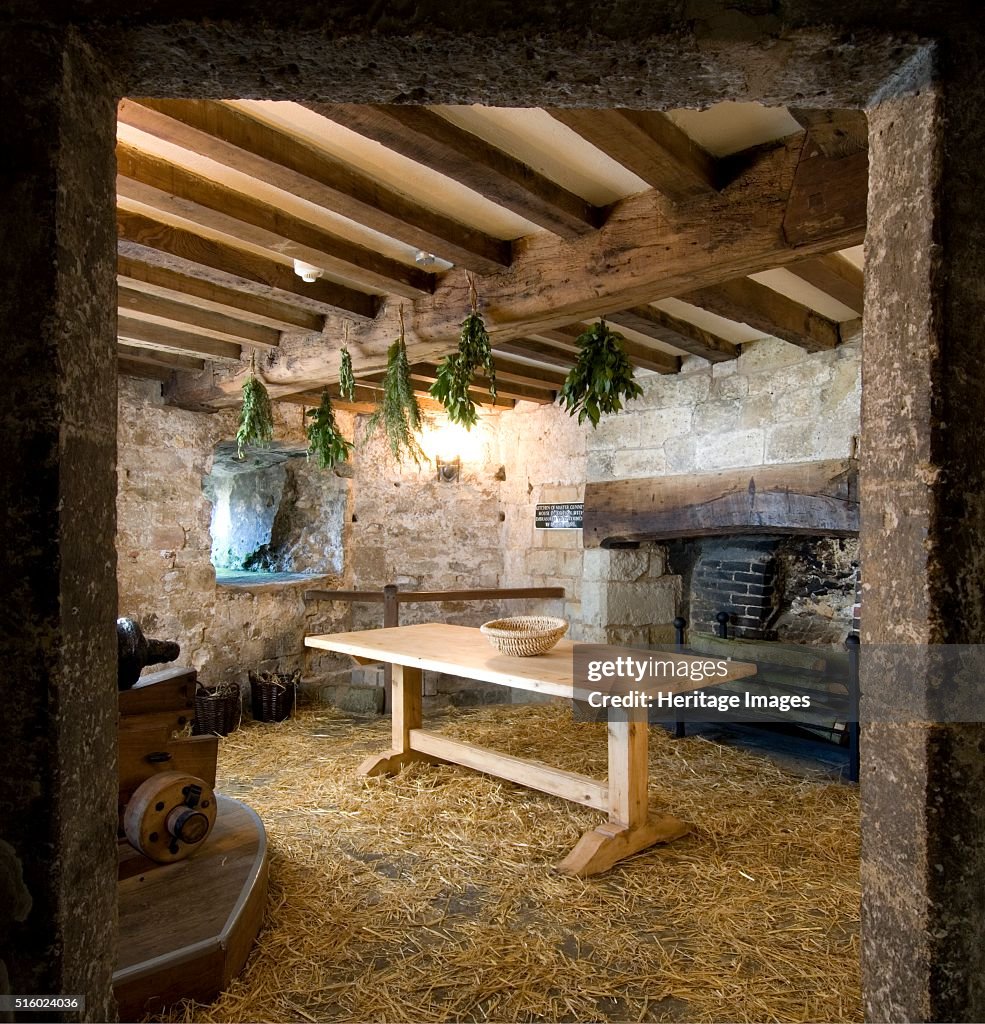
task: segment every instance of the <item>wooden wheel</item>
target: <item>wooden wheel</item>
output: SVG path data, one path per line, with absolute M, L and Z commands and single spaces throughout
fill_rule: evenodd
M 200 778 L 179 772 L 162 772 L 144 781 L 135 791 L 124 812 L 124 831 L 131 846 L 158 863 L 170 863 L 187 857 L 200 847 L 211 831 L 216 817 L 216 798 L 210 786 Z

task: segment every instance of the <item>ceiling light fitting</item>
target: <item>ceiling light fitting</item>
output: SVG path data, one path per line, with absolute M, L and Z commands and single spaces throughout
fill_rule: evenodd
M 307 283 L 312 283 L 319 279 L 322 275 L 323 271 L 319 268 L 299 260 L 295 259 L 293 265 L 295 274 Z
M 437 261 L 437 257 L 433 254 L 420 249 L 415 255 L 415 261 L 418 266 L 425 267 L 433 267 Z

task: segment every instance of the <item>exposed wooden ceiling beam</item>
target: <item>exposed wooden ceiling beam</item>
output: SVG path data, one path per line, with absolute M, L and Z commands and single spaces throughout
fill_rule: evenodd
M 117 144 L 117 191 L 119 196 L 164 213 L 172 214 L 235 239 L 295 258 L 373 290 L 389 292 L 411 298 L 434 291 L 434 275 L 395 260 L 336 235 L 253 197 L 124 144 Z
M 135 319 L 149 319 L 171 326 L 190 328 L 197 333 L 242 345 L 275 348 L 279 343 L 280 333 L 272 328 L 249 322 L 180 302 L 120 286 L 118 290 L 118 306 L 120 311 Z
M 125 356 L 118 356 L 117 363 L 118 374 L 141 379 L 152 379 L 163 383 L 169 380 L 174 371 L 168 368 L 139 360 L 135 360 Z
M 546 366 L 555 367 L 561 370 L 566 374 L 574 364 L 575 357 L 569 349 L 559 347 L 546 342 L 531 338 L 522 338 L 512 341 L 493 342 L 493 352 L 519 356 L 535 360 Z
M 134 291 L 180 302 L 201 309 L 241 318 L 282 331 L 320 333 L 325 327 L 325 315 L 266 296 L 229 287 L 202 278 L 180 273 L 173 269 L 144 262 L 129 256 L 119 255 L 117 263 L 118 283 Z
M 840 341 L 839 325 L 776 291 L 749 278 L 740 278 L 679 295 L 682 300 L 734 321 L 744 323 L 763 334 L 777 337 L 812 352 L 833 349 Z
M 817 109 L 789 107 L 789 112 L 805 131 L 810 133 L 814 144 L 824 156 L 836 158 L 852 155 L 866 149 L 868 144 L 868 126 L 865 114 L 860 110 L 838 109 Z
M 309 283 L 303 282 L 290 267 L 255 254 L 202 237 L 191 231 L 165 224 L 140 214 L 121 209 L 117 213 L 118 233 L 121 240 L 139 245 L 145 250 L 154 250 L 227 275 L 341 310 L 360 318 L 373 319 L 377 310 L 377 298 L 360 291 L 322 279 Z M 147 263 L 153 260 L 152 254 L 141 253 Z
M 225 104 L 208 101 L 146 100 L 139 104 L 125 100 L 120 106 L 118 118 L 126 124 L 224 164 L 370 228 L 480 273 L 493 273 L 511 263 L 511 245 L 422 206 L 322 152 Z
M 546 368 L 506 360 L 497 354 L 494 360 L 497 382 L 503 381 L 543 388 L 556 391 L 563 385 L 566 375 Z M 483 375 L 480 380 L 485 380 Z
M 796 136 L 758 155 L 724 191 L 707 200 L 671 207 L 654 191 L 643 192 L 618 203 L 600 232 L 574 242 L 561 242 L 544 232 L 524 239 L 511 269 L 477 281 L 482 311 L 494 345 L 543 334 L 559 326 L 676 295 L 862 242 L 865 225 L 856 227 L 849 241 L 840 226 L 795 248 L 784 241 L 782 226 L 803 136 Z M 411 315 L 405 315 L 407 344 L 413 361 L 433 361 L 456 349 L 462 311 L 469 307 L 469 286 L 464 270 L 453 270 L 442 277 L 434 295 L 415 302 Z M 282 339 L 279 357 L 265 371 L 268 379 L 286 389 L 336 379 L 337 365 L 326 357 L 324 343 L 300 338 Z M 387 349 L 398 330 L 397 304 L 390 302 L 372 325 L 357 326 L 349 338 L 356 371 L 366 372 L 385 366 Z M 241 372 L 226 379 L 183 380 L 168 391 L 172 402 L 194 408 L 220 407 L 241 385 Z M 862 168 L 853 186 L 864 198 L 868 179 Z M 856 197 L 838 189 L 843 202 L 854 204 Z M 820 193 L 824 203 L 831 201 L 822 184 Z
M 239 345 L 186 331 L 121 315 L 118 317 L 117 334 L 119 340 L 138 344 L 139 346 L 156 348 L 183 353 L 193 353 L 211 359 L 221 359 L 239 361 L 241 357 L 241 350 Z
M 782 229 L 786 242 L 793 247 L 808 246 L 820 239 L 843 242 L 835 248 L 847 248 L 858 243 L 860 232 L 864 235 L 868 190 L 859 188 L 859 183 L 868 179 L 868 148 L 854 150 L 844 155 L 828 155 L 816 141 L 815 132 L 811 130 L 806 133 L 792 186 L 787 200 Z
M 786 269 L 795 275 L 838 301 L 859 315 L 863 314 L 864 296 L 864 278 L 863 271 L 845 257 L 837 253 L 833 253 L 788 265 Z
M 716 193 L 719 171 L 715 158 L 695 142 L 668 117 L 661 112 L 621 109 L 550 108 L 549 114 L 676 203 Z
M 412 369 L 411 380 L 415 396 L 422 411 L 444 414 L 444 409 L 441 403 L 432 398 L 429 393 L 430 381 L 421 373 L 414 373 Z M 489 410 L 503 410 L 514 406 L 514 399 L 500 395 L 494 404 L 489 392 L 474 388 L 469 390 L 469 394 L 475 406 Z M 376 372 L 357 378 L 357 397 L 359 396 L 358 387 L 363 386 L 372 389 L 377 396 L 382 392 L 383 372 Z M 280 400 L 291 401 L 294 396 L 285 396 Z
M 320 115 L 470 188 L 494 203 L 503 207 L 562 238 L 579 238 L 594 231 L 604 218 L 604 212 L 481 138 L 453 124 L 426 107 L 405 105 L 376 105 L 370 106 L 313 104 L 310 108 Z
M 646 305 L 606 314 L 606 321 L 618 328 L 624 328 L 670 345 L 713 362 L 726 361 L 737 357 L 739 351 L 736 345 L 687 321 L 682 320 L 654 307 Z
M 653 349 L 647 346 L 625 338 L 622 346 L 631 363 L 637 368 L 654 371 L 663 374 L 674 374 L 680 371 L 680 358 L 660 350 Z M 538 334 L 548 340 L 569 348 L 575 358 L 578 351 L 576 340 L 579 335 L 591 329 L 591 325 L 584 323 L 537 331 Z
M 550 388 L 534 387 L 497 379 L 497 398 L 531 401 L 548 404 L 554 401 L 554 390 Z M 433 364 L 416 364 L 411 366 L 411 379 L 430 385 L 436 380 L 437 367 Z M 484 402 L 491 403 L 492 399 L 484 385 L 486 378 L 478 376 L 476 380 L 477 386 L 474 390 L 484 397 Z
M 162 367 L 168 370 L 197 371 L 204 369 L 205 363 L 202 359 L 154 349 L 118 343 L 118 357 L 153 366 Z

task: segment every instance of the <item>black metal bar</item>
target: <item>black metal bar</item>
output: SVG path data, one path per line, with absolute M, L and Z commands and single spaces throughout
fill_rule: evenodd
M 728 627 L 730 619 L 729 613 L 723 610 L 716 614 L 716 619 L 718 626 L 718 636 L 724 639 L 728 639 Z
M 685 644 L 685 633 L 687 626 L 687 620 L 678 615 L 673 621 L 673 625 L 675 633 L 675 646 L 679 653 L 683 651 Z M 674 734 L 675 738 L 684 738 L 686 734 L 686 726 L 684 721 L 680 719 L 679 711 L 675 709 L 675 721 Z
M 859 710 L 860 686 L 859 688 L 860 637 L 853 632 L 846 638 L 845 643 L 849 661 L 849 697 L 851 718 L 847 724 L 849 744 L 849 760 L 848 777 L 850 782 L 858 782 L 860 773 L 859 741 L 860 737 Z

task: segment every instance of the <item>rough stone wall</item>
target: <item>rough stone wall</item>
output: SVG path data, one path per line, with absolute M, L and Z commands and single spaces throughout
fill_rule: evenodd
M 103 1021 L 116 1017 L 110 982 L 115 962 L 116 884 L 116 752 L 114 492 L 115 395 L 114 272 L 114 106 L 97 59 L 76 32 L 5 23 L 0 30 L 0 106 L 3 122 L 1 251 L 7 260 L 0 282 L 0 317 L 4 334 L 4 404 L 0 417 L 8 451 L 0 481 L 4 519 L 1 542 L 4 577 L 0 651 L 3 668 L 3 707 L 0 713 L 0 993 L 83 994 L 87 1008 L 77 1019 Z
M 858 345 L 848 343 L 830 352 L 810 354 L 795 346 L 772 338 L 744 345 L 739 359 L 713 365 L 690 356 L 679 376 L 650 376 L 643 381 L 644 395 L 618 415 L 603 421 L 596 432 L 588 431 L 588 479 L 592 481 L 646 477 L 850 457 L 859 428 L 861 382 Z
M 336 656 L 307 654 L 303 645 L 304 633 L 337 631 L 349 627 L 348 607 L 324 602 L 306 605 L 302 595 L 309 583 L 265 584 L 261 575 L 255 587 L 217 585 L 211 559 L 211 504 L 202 486 L 217 443 L 235 436 L 236 413 L 202 414 L 163 405 L 157 383 L 120 378 L 118 500 L 119 611 L 137 618 L 147 634 L 177 640 L 182 646 L 181 662 L 197 669 L 203 683 L 246 682 L 248 670 L 289 670 L 305 667 L 310 674 L 329 675 L 348 670 L 348 664 Z M 299 432 L 299 418 L 278 407 L 276 437 Z M 297 477 L 325 473 L 312 463 L 300 463 Z M 325 487 L 324 477 L 309 482 L 306 489 L 319 492 Z M 341 577 L 327 577 L 325 586 L 339 585 Z

